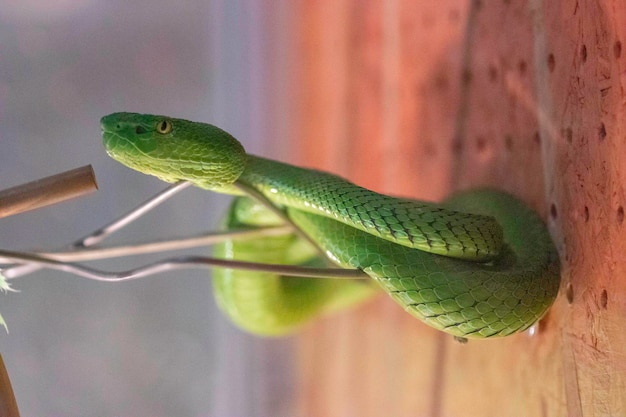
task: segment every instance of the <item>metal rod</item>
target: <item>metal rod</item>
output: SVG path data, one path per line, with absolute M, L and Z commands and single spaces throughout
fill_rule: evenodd
M 357 269 L 323 268 L 313 268 L 294 265 L 266 264 L 251 262 L 227 260 L 207 257 L 192 256 L 167 259 L 127 271 L 115 272 L 100 270 L 72 263 L 67 263 L 28 253 L 0 250 L 0 257 L 18 262 L 22 261 L 37 265 L 43 268 L 48 268 L 62 271 L 93 280 L 108 282 L 116 282 L 132 280 L 172 270 L 196 268 L 218 267 L 230 269 L 247 270 L 258 272 L 270 272 L 288 276 L 314 278 L 349 279 L 365 279 L 369 277 L 362 271 Z
M 211 245 L 233 239 L 242 240 L 270 236 L 274 236 L 288 233 L 293 230 L 291 226 L 286 225 L 282 226 L 273 226 L 262 228 L 235 230 L 221 232 L 209 233 L 193 237 L 142 243 L 109 247 L 102 247 L 91 249 L 81 249 L 53 252 L 36 252 L 35 255 L 41 256 L 59 261 L 70 262 L 87 261 L 137 255 L 142 254 L 178 250 Z M 0 263 L 9 261 L 0 257 Z
M 86 247 L 96 245 L 113 233 L 121 229 L 159 205 L 180 191 L 190 186 L 190 182 L 183 181 L 172 185 L 119 218 L 105 226 L 93 232 L 87 236 L 73 243 L 72 247 Z
M 88 247 L 99 243 L 109 236 L 164 202 L 175 194 L 191 185 L 189 182 L 179 182 L 167 188 L 139 205 L 127 213 L 107 225 L 72 243 L 69 247 L 73 249 Z M 41 268 L 37 264 L 31 263 L 23 265 L 19 265 L 8 268 L 3 271 L 3 275 L 7 278 L 14 278 L 34 272 Z

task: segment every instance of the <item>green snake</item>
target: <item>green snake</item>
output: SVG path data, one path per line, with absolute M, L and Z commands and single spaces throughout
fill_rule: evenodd
M 278 335 L 292 331 L 318 314 L 331 312 L 366 299 L 380 287 L 409 313 L 435 328 L 463 338 L 482 338 L 509 335 L 526 329 L 543 316 L 555 299 L 560 283 L 560 268 L 557 252 L 544 224 L 534 212 L 513 196 L 494 190 L 476 190 L 457 194 L 440 205 L 384 195 L 363 188 L 332 174 L 294 166 L 248 154 L 233 136 L 213 125 L 161 116 L 126 113 L 115 113 L 101 118 L 104 145 L 109 156 L 129 167 L 167 182 L 186 180 L 201 188 L 239 196 L 234 201 L 224 223 L 227 228 L 257 227 L 283 222 L 281 218 L 242 194 L 240 184 L 259 193 L 273 204 L 314 243 L 317 248 L 295 233 L 245 241 L 228 241 L 218 246 L 214 252 L 228 259 L 312 265 L 323 264 L 324 257 L 343 268 L 356 268 L 368 274 L 376 284 L 366 281 L 327 280 L 285 277 L 223 269 L 214 271 L 214 291 L 219 306 L 241 328 L 262 335 Z

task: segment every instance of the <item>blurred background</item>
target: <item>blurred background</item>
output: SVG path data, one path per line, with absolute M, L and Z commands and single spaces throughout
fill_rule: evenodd
M 266 115 L 282 93 L 280 85 L 266 85 L 267 65 L 280 43 L 269 40 L 266 15 L 272 11 L 251 0 L 140 0 L 131 2 L 119 0 L 0 1 L 0 190 L 87 164 L 93 164 L 100 191 L 80 199 L 0 220 L 0 247 L 15 250 L 59 248 L 102 226 L 165 187 L 159 180 L 133 172 L 107 157 L 100 142 L 99 117 L 117 111 L 157 113 L 217 124 L 239 138 L 249 152 L 277 156 L 283 152 L 271 146 L 267 137 L 277 132 L 266 124 Z M 167 274 L 124 284 L 97 283 L 52 271 L 41 271 L 12 281 L 19 293 L 0 294 L 0 311 L 8 323 L 10 334 L 0 333 L 0 350 L 7 366 L 22 416 L 230 416 L 286 415 L 291 397 L 291 340 L 261 340 L 243 334 L 222 319 L 212 300 L 209 272 L 196 270 Z M 190 188 L 109 240 L 107 244 L 138 242 L 153 239 L 190 235 L 214 228 L 230 199 Z M 118 270 L 140 265 L 160 257 L 145 256 L 95 263 L 99 267 Z M 280 31 L 280 16 L 274 16 L 271 31 Z M 275 10 L 288 10 L 288 2 L 282 2 Z M 184 252 L 206 254 L 205 250 Z

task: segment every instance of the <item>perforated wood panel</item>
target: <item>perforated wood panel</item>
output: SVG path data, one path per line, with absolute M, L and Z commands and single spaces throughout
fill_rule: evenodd
M 626 327 L 626 232 L 624 222 L 626 160 L 624 75 L 626 55 L 621 42 L 626 39 L 626 4 L 620 1 L 450 1 L 436 2 L 355 0 L 293 3 L 285 20 L 291 37 L 286 62 L 291 65 L 286 111 L 281 117 L 289 117 L 290 161 L 333 171 L 378 191 L 437 200 L 456 190 L 489 185 L 512 192 L 525 200 L 547 220 L 563 261 L 562 289 L 554 306 L 533 335 L 523 334 L 499 340 L 473 341 L 464 346 L 414 320 L 384 296 L 352 311 L 325 319 L 303 332 L 298 340 L 298 394 L 294 414 L 305 416 L 576 416 L 625 415 Z

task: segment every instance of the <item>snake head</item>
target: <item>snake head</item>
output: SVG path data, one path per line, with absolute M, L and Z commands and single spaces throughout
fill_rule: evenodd
M 189 181 L 202 188 L 217 190 L 234 183 L 244 170 L 247 157 L 242 146 L 232 135 L 213 125 L 162 116 L 131 113 L 115 113 L 101 118 L 101 125 L 103 142 L 107 152 L 112 158 L 125 165 L 140 172 L 157 177 L 166 182 Z

